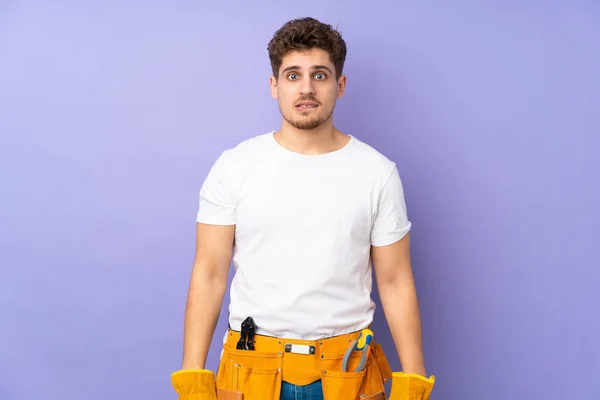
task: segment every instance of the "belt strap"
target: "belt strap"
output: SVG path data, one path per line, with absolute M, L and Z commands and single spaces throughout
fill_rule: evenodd
M 302 385 L 308 384 L 320 379 L 322 371 L 335 360 L 339 360 L 340 368 L 342 360 L 346 351 L 360 335 L 361 331 L 315 340 L 307 340 L 275 337 L 256 334 L 253 339 L 254 350 L 237 350 L 236 346 L 241 332 L 229 329 L 224 346 L 224 357 L 235 358 L 235 354 L 242 355 L 246 353 L 250 356 L 280 357 L 282 361 L 281 365 L 282 379 L 293 384 Z

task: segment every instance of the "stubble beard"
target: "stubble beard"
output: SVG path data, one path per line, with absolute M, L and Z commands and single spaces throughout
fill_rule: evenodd
M 310 130 L 315 129 L 322 125 L 325 122 L 330 119 L 333 113 L 333 108 L 331 111 L 325 118 L 321 118 L 317 117 L 309 119 L 303 119 L 293 120 L 284 114 L 280 106 L 280 112 L 283 118 L 292 126 L 297 129 L 304 130 Z

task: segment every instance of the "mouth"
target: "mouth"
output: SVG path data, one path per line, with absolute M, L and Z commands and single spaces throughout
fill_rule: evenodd
M 295 107 L 297 110 L 304 111 L 314 109 L 318 107 L 318 104 L 313 102 L 304 101 L 295 105 Z

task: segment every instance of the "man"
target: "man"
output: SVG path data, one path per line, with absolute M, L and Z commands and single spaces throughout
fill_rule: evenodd
M 257 135 L 223 152 L 211 169 L 201 188 L 197 224 L 197 245 L 186 310 L 183 364 L 172 376 L 172 382 L 181 399 L 322 399 L 327 400 L 384 399 L 384 381 L 392 378 L 392 399 L 428 399 L 435 377 L 426 378 L 421 339 L 421 325 L 409 254 L 409 232 L 411 225 L 407 218 L 402 185 L 396 165 L 370 146 L 333 126 L 333 114 L 337 99 L 343 96 L 347 78 L 342 74 L 347 46 L 338 31 L 310 17 L 287 22 L 275 35 L 268 46 L 273 75 L 270 79 L 271 94 L 278 102 L 283 121 L 280 130 Z M 371 297 L 371 260 L 374 268 L 383 309 L 404 371 L 391 373 L 383 351 L 369 331 L 375 309 Z M 230 291 L 229 323 L 216 376 L 204 366 L 227 286 L 228 269 L 232 259 L 236 270 Z

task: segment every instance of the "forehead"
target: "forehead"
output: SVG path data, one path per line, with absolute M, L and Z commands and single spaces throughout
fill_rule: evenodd
M 334 66 L 330 59 L 329 55 L 326 51 L 316 48 L 303 51 L 296 51 L 296 50 L 288 52 L 283 58 L 280 70 L 283 70 L 288 67 L 292 66 L 296 66 L 303 69 L 309 69 L 315 65 L 326 65 L 333 71 Z

